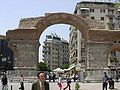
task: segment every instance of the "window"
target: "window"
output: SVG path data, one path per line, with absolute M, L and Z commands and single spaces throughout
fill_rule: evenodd
M 117 43 L 117 41 L 114 41 L 114 43 Z
M 105 9 L 100 9 L 101 14 L 102 13 L 105 13 Z
M 94 20 L 95 18 L 96 17 L 92 17 L 90 18 Z
M 110 10 L 109 8 L 108 13 L 109 14 L 114 14 L 114 10 Z
M 113 22 L 113 18 L 109 18 L 109 22 Z
M 104 17 L 101 17 L 101 20 L 104 21 Z
M 90 12 L 94 12 L 94 9 L 90 9 Z

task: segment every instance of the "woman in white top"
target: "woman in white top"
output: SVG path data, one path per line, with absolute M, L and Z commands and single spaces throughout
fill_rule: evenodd
M 20 83 L 21 87 L 18 89 L 24 90 L 24 82 L 23 73 L 20 78 Z
M 58 81 L 58 85 L 60 89 L 61 90 L 62 90 L 62 79 L 61 74 L 59 74 Z

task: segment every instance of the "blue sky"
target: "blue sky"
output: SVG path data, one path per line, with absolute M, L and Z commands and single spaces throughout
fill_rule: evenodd
M 1 0 L 0 3 L 0 34 L 5 35 L 8 30 L 11 30 L 17 28 L 20 20 L 22 18 L 36 17 L 40 16 L 44 16 L 46 12 L 47 13 L 51 13 L 60 12 L 73 13 L 76 5 L 76 4 L 81 1 L 79 0 Z M 49 27 L 45 30 L 40 38 L 40 44 L 42 40 L 41 41 L 43 35 L 51 33 L 51 32 L 60 34 L 59 36 L 64 38 L 68 40 L 68 35 L 65 34 L 69 32 L 68 27 L 70 26 L 66 25 L 53 25 Z M 62 33 L 63 31 L 64 33 L 64 34 Z
M 73 13 L 75 8 L 76 3 L 80 1 L 81 0 L 0 0 L 0 34 L 5 35 L 7 31 L 7 30 L 12 29 L 14 29 L 18 27 L 19 20 L 22 18 L 35 17 L 40 16 L 44 16 L 45 13 L 60 12 Z M 63 26 L 65 26 L 64 24 Z
M 28 18 L 33 17 L 44 16 L 46 12 L 47 13 L 55 13 L 60 12 L 73 13 L 76 5 L 76 4 L 81 1 L 79 0 L 0 0 L 0 35 L 6 35 L 6 33 L 8 30 L 12 30 L 17 28 L 20 20 L 22 18 Z M 49 27 L 46 29 L 45 30 L 42 34 L 40 38 L 40 43 L 42 44 L 44 43 L 42 43 L 45 38 L 46 34 L 56 33 L 57 34 L 62 38 L 66 39 L 67 41 L 69 38 L 69 25 L 61 24 L 56 24 L 58 25 L 53 25 Z M 40 50 L 40 54 L 41 56 L 41 52 Z

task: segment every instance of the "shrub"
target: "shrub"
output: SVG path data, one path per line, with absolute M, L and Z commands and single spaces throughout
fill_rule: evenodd
M 78 82 L 76 82 L 75 89 L 76 90 L 80 90 L 80 86 Z

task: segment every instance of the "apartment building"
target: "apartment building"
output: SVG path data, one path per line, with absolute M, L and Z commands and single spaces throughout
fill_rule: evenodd
M 49 35 L 46 35 L 46 38 L 44 42 L 43 48 L 42 52 L 43 50 L 43 60 L 51 70 L 52 70 L 59 67 L 64 64 L 68 64 L 69 62 L 69 43 L 65 40 L 64 40 L 61 38 L 57 36 L 59 35 L 53 34 Z
M 120 28 L 120 7 L 116 7 L 115 3 L 113 3 L 109 1 L 110 2 L 106 2 L 90 1 L 82 1 L 79 3 L 77 3 L 75 10 L 75 12 L 74 13 L 78 15 L 80 15 L 84 18 L 89 19 L 96 20 L 100 21 L 104 23 L 106 29 L 113 30 L 119 30 Z
M 77 4 L 75 8 L 74 14 L 80 15 L 81 16 L 86 19 L 92 20 L 96 20 L 104 23 L 105 26 L 105 30 L 120 30 L 120 8 L 115 6 L 115 3 L 109 2 L 111 1 L 106 2 L 92 1 L 82 1 L 78 3 Z M 70 53 L 70 67 L 76 67 L 71 70 L 72 71 L 71 74 L 77 71 L 82 71 L 83 72 L 79 72 L 81 78 L 83 81 L 83 77 L 85 79 L 84 77 L 87 77 L 83 75 L 85 75 L 85 69 L 86 71 L 89 67 L 87 66 L 89 66 L 87 58 L 89 56 L 86 53 L 86 45 L 85 47 L 86 43 L 84 39 L 83 39 L 81 34 L 80 31 L 75 28 L 76 27 L 71 26 L 70 29 L 69 41 Z M 117 54 L 115 55 L 117 60 L 115 60 L 120 62 L 120 60 L 118 60 L 120 55 L 120 52 L 119 52 L 116 51 L 111 53 Z M 77 70 L 78 66 L 80 68 Z M 91 74 L 92 75 L 94 72 Z M 88 74 L 90 74 L 89 72 Z M 96 78 L 98 78 L 97 76 Z

